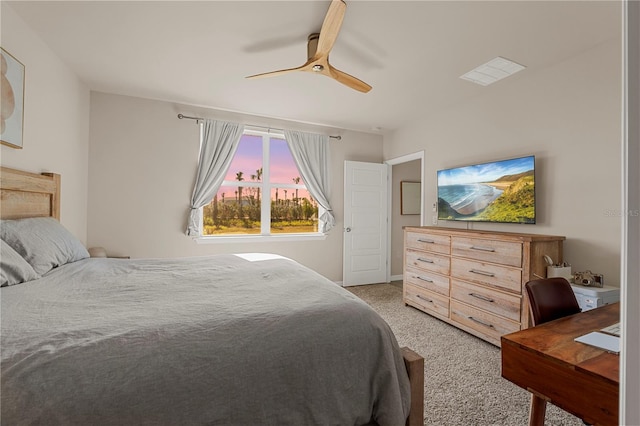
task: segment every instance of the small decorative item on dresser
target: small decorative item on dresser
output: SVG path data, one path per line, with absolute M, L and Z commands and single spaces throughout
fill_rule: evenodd
M 547 266 L 547 278 L 562 277 L 571 282 L 573 279 L 572 268 L 570 264 L 564 262 L 561 264 Z
M 578 272 L 574 274 L 573 278 L 573 282 L 584 286 L 597 287 L 603 287 L 604 283 L 603 274 L 596 274 L 590 271 L 591 270 L 587 270 L 583 272 Z

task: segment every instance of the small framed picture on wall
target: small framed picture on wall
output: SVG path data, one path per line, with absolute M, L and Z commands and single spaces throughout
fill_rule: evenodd
M 1 57 L 1 81 L 0 85 L 1 93 L 1 117 L 0 140 L 2 144 L 19 149 L 23 149 L 23 128 L 25 68 L 23 64 L 1 47 L 0 49 Z
M 417 182 L 401 181 L 401 215 L 420 215 L 421 195 L 421 183 Z

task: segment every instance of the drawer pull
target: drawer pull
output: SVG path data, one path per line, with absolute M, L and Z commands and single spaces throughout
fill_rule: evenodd
M 425 263 L 433 264 L 434 262 L 433 260 L 422 258 L 417 258 L 418 261 Z
M 422 243 L 435 244 L 435 241 L 433 240 L 423 239 L 419 238 L 417 241 Z
M 430 279 L 419 276 L 414 277 L 416 278 L 423 281 L 431 283 L 435 282 L 434 281 Z
M 494 326 L 493 325 L 480 320 L 473 317 L 472 316 L 468 316 L 467 318 L 477 323 L 489 328 L 494 328 Z
M 427 302 L 430 303 L 434 303 L 433 300 L 425 298 L 418 294 L 416 296 L 417 298 Z
M 479 294 L 475 293 L 468 293 L 468 295 L 481 300 L 489 302 L 494 302 L 494 299 L 490 299 L 492 298 Z
M 480 270 L 472 269 L 468 271 L 475 274 L 477 274 L 490 277 L 495 277 L 495 274 L 490 272 Z
M 476 246 L 471 246 L 470 249 L 473 250 L 489 252 L 495 252 L 495 249 L 490 247 Z

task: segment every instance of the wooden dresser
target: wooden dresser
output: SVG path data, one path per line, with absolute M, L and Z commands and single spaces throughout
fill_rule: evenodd
M 528 305 L 524 293 L 524 284 L 530 280 L 546 277 L 546 263 L 543 256 L 548 255 L 556 262 L 563 261 L 563 236 L 557 236 L 471 230 L 439 227 L 404 227 L 404 272 L 403 295 L 404 303 L 414 307 L 498 346 L 502 335 L 529 327 Z

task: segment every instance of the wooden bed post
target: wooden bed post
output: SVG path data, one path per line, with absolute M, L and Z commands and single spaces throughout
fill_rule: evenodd
M 424 422 L 424 358 L 406 346 L 401 348 L 406 369 L 409 377 L 410 383 L 411 405 L 409 415 L 406 422 L 406 426 L 423 426 Z
M 52 177 L 55 188 L 55 192 L 51 195 L 51 210 L 52 216 L 59 221 L 60 219 L 60 208 L 61 204 L 60 201 L 60 197 L 61 175 L 59 174 L 46 172 L 41 175 Z

